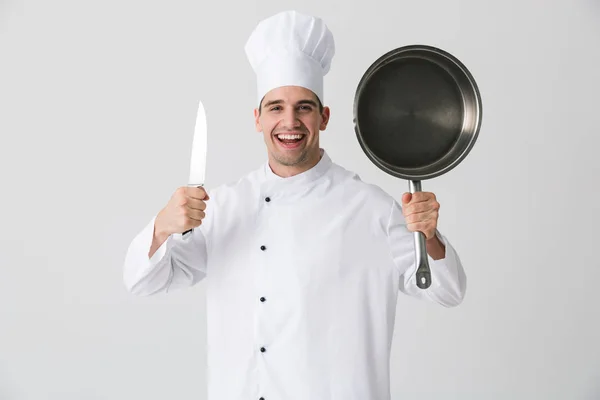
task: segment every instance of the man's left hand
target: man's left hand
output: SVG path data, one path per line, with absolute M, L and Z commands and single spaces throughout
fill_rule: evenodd
M 404 193 L 402 197 L 402 208 L 403 214 L 407 223 L 407 229 L 412 232 L 418 231 L 423 233 L 427 239 L 435 238 L 436 231 L 440 206 L 434 193 L 428 192 L 417 192 L 413 193 Z

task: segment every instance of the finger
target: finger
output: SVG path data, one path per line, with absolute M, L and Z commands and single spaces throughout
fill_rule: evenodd
M 206 191 L 203 187 L 187 187 L 186 191 L 186 195 L 189 197 L 199 200 L 206 200 L 208 199 L 208 195 Z
M 197 220 L 189 218 L 187 220 L 186 218 L 186 223 L 184 224 L 183 229 L 187 230 L 192 229 L 199 227 L 202 223 L 202 220 Z
M 188 209 L 186 213 L 186 216 L 190 219 L 196 221 L 200 221 L 205 218 L 205 214 L 203 211 L 195 209 Z
M 424 202 L 430 200 L 436 200 L 436 197 L 434 193 L 430 192 L 416 192 L 412 194 L 412 197 L 411 204 L 415 203 Z
M 431 201 L 420 202 L 408 205 L 405 209 L 404 214 L 407 216 L 416 213 L 431 211 L 436 211 L 440 209 L 440 204 L 435 200 L 429 200 Z
M 403 206 L 408 204 L 411 200 L 412 198 L 412 194 L 410 193 L 404 193 L 402 196 L 401 201 L 403 205 Z
M 186 201 L 185 205 L 189 208 L 199 210 L 205 210 L 206 208 L 206 203 L 202 200 L 200 200 L 193 198 L 190 197 L 186 199 Z
M 203 187 L 187 187 L 186 192 L 187 196 L 198 200 L 207 200 L 210 198 L 209 197 L 206 191 Z
M 426 211 L 428 212 L 423 212 L 415 213 L 405 216 L 405 219 L 408 224 L 423 222 L 432 221 L 436 221 L 438 217 L 438 212 L 436 211 Z
M 420 232 L 422 233 L 428 238 L 432 237 L 433 233 L 434 231 L 435 233 L 435 225 L 427 222 L 421 222 L 417 223 L 408 224 L 407 229 L 412 232 Z

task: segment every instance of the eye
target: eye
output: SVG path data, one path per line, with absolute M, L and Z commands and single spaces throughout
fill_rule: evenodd
M 301 104 L 300 109 L 306 111 L 311 111 L 312 109 L 313 108 L 309 105 L 302 105 Z
M 279 106 L 274 106 L 268 110 L 272 111 L 276 111 L 281 109 L 281 107 Z

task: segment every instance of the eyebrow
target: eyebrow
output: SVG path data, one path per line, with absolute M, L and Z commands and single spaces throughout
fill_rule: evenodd
M 313 107 L 317 107 L 317 103 L 313 100 L 307 99 L 303 99 L 305 100 L 301 100 L 296 103 L 297 105 L 306 104 L 312 105 Z M 267 107 L 273 105 L 280 104 L 284 103 L 284 101 L 280 99 L 276 99 L 278 100 L 273 100 L 266 102 L 263 106 L 263 107 Z

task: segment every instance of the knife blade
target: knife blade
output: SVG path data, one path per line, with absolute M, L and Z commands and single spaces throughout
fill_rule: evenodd
M 203 187 L 205 182 L 205 175 L 207 155 L 207 126 L 205 110 L 202 101 L 199 101 L 192 144 L 188 185 L 190 187 Z M 190 236 L 193 229 L 190 229 L 182 233 L 184 239 Z

